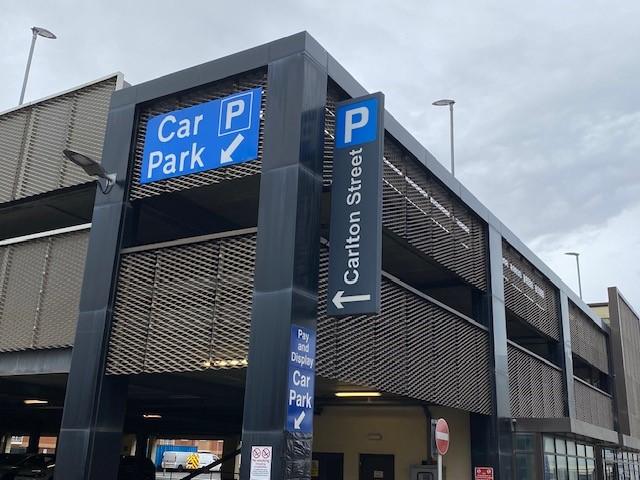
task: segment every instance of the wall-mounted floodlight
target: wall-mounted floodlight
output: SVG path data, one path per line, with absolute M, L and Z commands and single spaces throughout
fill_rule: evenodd
M 65 149 L 63 152 L 66 158 L 83 169 L 88 175 L 98 177 L 98 184 L 103 194 L 108 194 L 116 182 L 116 173 L 107 173 L 99 163 L 87 156 L 71 150 Z M 104 186 L 100 180 L 101 178 L 104 182 Z

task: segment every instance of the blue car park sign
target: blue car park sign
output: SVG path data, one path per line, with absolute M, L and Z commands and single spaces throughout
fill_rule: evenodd
M 149 119 L 146 132 L 140 180 L 142 184 L 242 163 L 256 159 L 258 155 L 258 146 L 262 89 L 256 88 L 226 97 L 186 108 L 158 115 Z
M 382 181 L 384 122 L 384 96 L 380 92 L 339 103 L 336 107 L 336 127 L 331 196 L 330 247 L 327 314 L 334 316 L 339 316 L 380 313 L 382 234 Z
M 286 430 L 295 433 L 312 433 L 313 427 L 315 371 L 316 331 L 295 325 L 291 325 L 291 332 L 288 377 L 287 411 Z

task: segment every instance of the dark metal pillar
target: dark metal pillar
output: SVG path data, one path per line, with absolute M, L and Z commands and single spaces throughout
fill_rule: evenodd
M 38 453 L 39 447 L 40 437 L 40 433 L 36 431 L 32 431 L 29 435 L 29 439 L 27 449 L 27 453 Z
M 327 75 L 326 67 L 317 63 L 305 53 L 298 53 L 269 63 L 264 149 L 260 193 L 255 275 L 249 360 L 245 393 L 241 479 L 248 480 L 250 476 L 251 446 L 273 446 L 271 479 L 310 478 L 311 450 L 312 435 L 286 433 L 285 429 L 288 364 L 287 352 L 290 345 L 291 324 L 315 329 L 317 314 L 324 121 L 324 108 L 326 101 Z
M 491 342 L 493 361 L 494 401 L 494 411 L 492 417 L 471 414 L 472 466 L 493 466 L 496 480 L 509 480 L 513 478 L 513 433 L 510 403 L 509 388 L 507 331 L 504 292 L 502 257 L 502 235 L 494 226 L 488 225 L 489 253 L 490 293 L 488 311 L 491 318 L 490 325 Z
M 136 441 L 135 454 L 136 458 L 141 459 L 147 458 L 148 456 L 149 435 L 145 432 L 137 432 L 136 435 Z
M 95 203 L 80 303 L 80 309 L 70 371 L 68 381 L 56 463 L 55 478 L 59 480 L 115 480 L 117 476 L 128 385 L 126 376 L 105 376 L 105 366 L 112 315 L 113 297 L 113 286 L 121 240 L 121 226 L 126 205 L 125 190 L 135 109 L 133 104 L 113 107 L 120 92 L 115 91 L 108 119 L 102 164 L 108 172 L 116 172 L 118 182 L 107 196 L 97 192 Z
M 231 435 L 233 436 L 228 436 L 223 439 L 223 457 L 225 457 L 233 452 L 240 447 L 240 443 L 241 437 L 238 435 Z M 229 460 L 221 465 L 221 480 L 233 480 L 235 477 L 235 469 L 237 457 Z
M 560 291 L 560 312 L 562 340 L 560 347 L 562 357 L 561 359 L 564 373 L 563 377 L 565 389 L 567 406 L 567 413 L 569 418 L 576 418 L 573 367 L 569 312 L 569 307 L 568 298 L 565 292 Z

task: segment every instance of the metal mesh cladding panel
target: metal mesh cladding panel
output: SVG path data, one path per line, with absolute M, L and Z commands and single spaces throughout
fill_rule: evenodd
M 110 100 L 116 86 L 117 76 L 62 95 L 10 112 L 0 117 L 0 203 L 22 198 L 60 188 L 92 181 L 81 169 L 64 158 L 62 150 L 66 148 L 85 154 L 98 161 L 101 160 L 103 143 Z
M 22 243 L 0 247 L 0 352 L 30 349 L 40 349 L 72 346 L 78 314 L 78 308 L 89 232 L 83 231 L 47 237 Z
M 485 225 L 467 207 L 445 188 L 414 158 L 409 154 L 390 135 L 386 134 L 384 144 L 383 187 L 383 223 L 384 227 L 405 239 L 416 248 L 479 289 L 486 291 L 486 252 L 487 238 Z M 325 116 L 324 185 L 329 186 L 331 182 L 335 125 L 335 104 L 346 97 L 335 85 L 330 82 Z
M 512 247 L 503 241 L 503 271 L 505 295 L 505 304 L 508 309 L 541 332 L 556 340 L 560 340 L 560 322 L 558 313 L 557 292 L 553 285 Z
M 219 183 L 225 180 L 259 174 L 261 169 L 261 161 L 263 149 L 264 127 L 264 121 L 267 91 L 267 74 L 266 69 L 260 69 L 255 71 L 215 82 L 210 85 L 154 102 L 142 108 L 139 114 L 136 134 L 134 164 L 130 192 L 130 199 L 134 200 L 170 192 Z M 178 109 L 186 108 L 213 100 L 256 87 L 263 87 L 261 114 L 261 123 L 259 133 L 258 160 L 224 168 L 197 173 L 146 184 L 140 184 L 141 168 L 147 124 L 151 117 Z
M 595 323 L 576 306 L 569 300 L 569 312 L 571 339 L 572 351 L 586 361 L 600 370 L 605 373 L 609 373 L 609 368 L 607 338 L 604 332 L 597 327 Z
M 245 365 L 249 342 L 255 247 L 255 235 L 210 240 L 200 243 L 122 255 L 107 371 L 111 374 L 203 370 L 209 368 L 238 368 Z M 491 413 L 491 400 L 489 358 L 489 339 L 486 331 L 428 302 L 388 280 L 383 280 L 382 313 L 374 317 L 329 318 L 325 315 L 326 303 L 328 250 L 323 247 L 321 259 L 318 335 L 318 375 L 481 413 Z
M 576 409 L 576 415 L 578 419 L 588 423 L 612 430 L 614 429 L 613 406 L 613 401 L 611 397 L 583 383 L 578 380 L 574 380 L 574 385 Z
M 624 372 L 627 394 L 628 411 L 631 430 L 631 435 L 640 439 L 640 319 L 635 315 L 633 310 L 627 305 L 623 298 L 619 297 L 618 302 L 619 306 L 620 324 L 623 350 Z
M 546 363 L 516 346 L 508 344 L 508 366 L 511 410 L 513 418 L 560 418 L 565 416 L 564 386 L 562 378 L 562 371 Z

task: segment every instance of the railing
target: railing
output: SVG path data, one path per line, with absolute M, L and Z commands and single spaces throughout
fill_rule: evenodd
M 613 399 L 611 395 L 589 384 L 578 377 L 574 377 L 575 404 L 576 408 L 576 415 L 578 419 L 588 423 L 612 430 L 614 429 L 613 406 Z
M 513 342 L 508 341 L 508 366 L 510 390 L 510 397 L 512 416 L 516 418 L 560 418 L 566 416 L 566 408 L 562 369 L 552 363 L 520 346 Z

